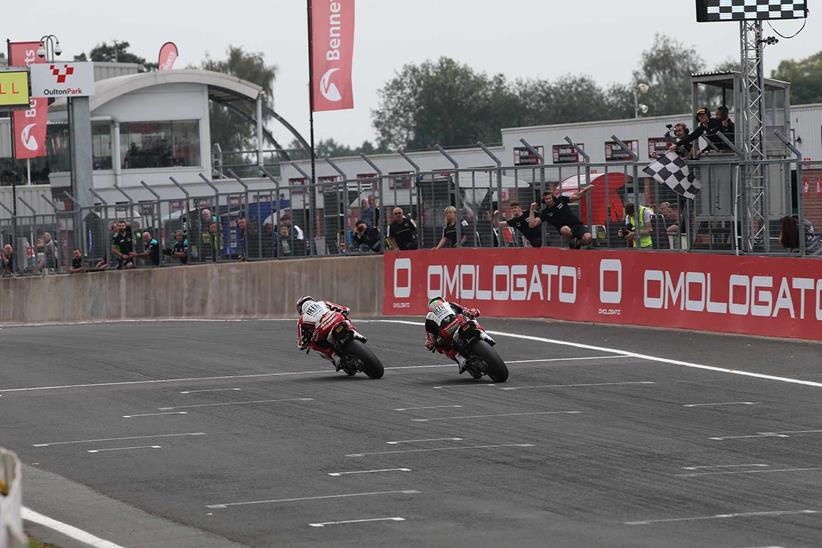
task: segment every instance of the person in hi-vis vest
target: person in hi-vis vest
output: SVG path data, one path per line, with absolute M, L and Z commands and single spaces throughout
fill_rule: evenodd
M 625 227 L 621 229 L 620 234 L 631 247 L 640 248 L 651 248 L 653 245 L 652 233 L 653 227 L 652 222 L 653 212 L 651 209 L 641 205 L 639 207 L 639 215 L 636 215 L 636 207 L 632 202 L 625 205 Z

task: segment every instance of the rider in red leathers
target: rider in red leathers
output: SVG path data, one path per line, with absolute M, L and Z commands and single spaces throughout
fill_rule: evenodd
M 319 301 L 310 296 L 304 296 L 297 301 L 297 309 L 299 316 L 297 327 L 298 331 L 297 345 L 300 350 L 315 350 L 337 366 L 334 357 L 334 350 L 329 338 L 332 329 L 336 324 L 337 314 L 342 314 L 346 319 L 350 313 L 351 308 L 326 301 Z
M 432 352 L 436 351 L 447 356 L 458 363 L 460 373 L 464 372 L 466 359 L 454 346 L 453 340 L 441 336 L 441 330 L 455 320 L 457 315 L 461 314 L 470 319 L 478 318 L 481 312 L 477 309 L 465 308 L 456 303 L 449 303 L 441 297 L 435 297 L 429 301 L 429 311 L 426 317 L 425 325 L 426 333 L 425 348 Z

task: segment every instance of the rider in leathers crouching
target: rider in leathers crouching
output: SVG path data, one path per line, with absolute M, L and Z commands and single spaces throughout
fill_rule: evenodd
M 447 356 L 458 363 L 460 373 L 464 372 L 466 359 L 455 347 L 452 339 L 446 339 L 441 336 L 441 329 L 453 321 L 459 313 L 472 320 L 480 316 L 480 310 L 471 308 L 465 308 L 456 303 L 449 303 L 441 297 L 435 297 L 429 301 L 429 311 L 426 317 L 425 325 L 426 333 L 425 347 L 432 352 L 436 351 Z
M 297 301 L 297 310 L 300 315 L 297 326 L 298 330 L 297 346 L 302 351 L 314 350 L 320 353 L 337 367 L 338 365 L 334 358 L 333 346 L 329 339 L 333 325 L 334 313 L 339 313 L 347 318 L 350 313 L 350 308 L 327 301 L 319 301 L 310 296 L 304 296 Z

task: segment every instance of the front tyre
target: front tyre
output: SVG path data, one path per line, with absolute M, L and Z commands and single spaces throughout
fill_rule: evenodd
M 497 352 L 484 340 L 476 340 L 468 349 L 468 354 L 471 356 L 481 360 L 486 364 L 487 369 L 487 373 L 492 380 L 497 383 L 503 383 L 508 379 L 509 373 L 507 366 Z
M 353 357 L 359 360 L 362 365 L 362 370 L 370 379 L 378 379 L 382 377 L 384 373 L 384 366 L 376 356 L 365 344 L 358 340 L 354 339 L 346 345 L 344 350 Z

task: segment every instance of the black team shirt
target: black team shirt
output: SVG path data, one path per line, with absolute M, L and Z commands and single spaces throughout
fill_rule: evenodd
M 566 196 L 560 196 L 555 198 L 554 205 L 550 207 L 546 207 L 541 211 L 539 216 L 542 221 L 547 222 L 559 230 L 564 226 L 571 227 L 582 224 L 578 218 L 573 212 L 570 207 L 570 199 Z

